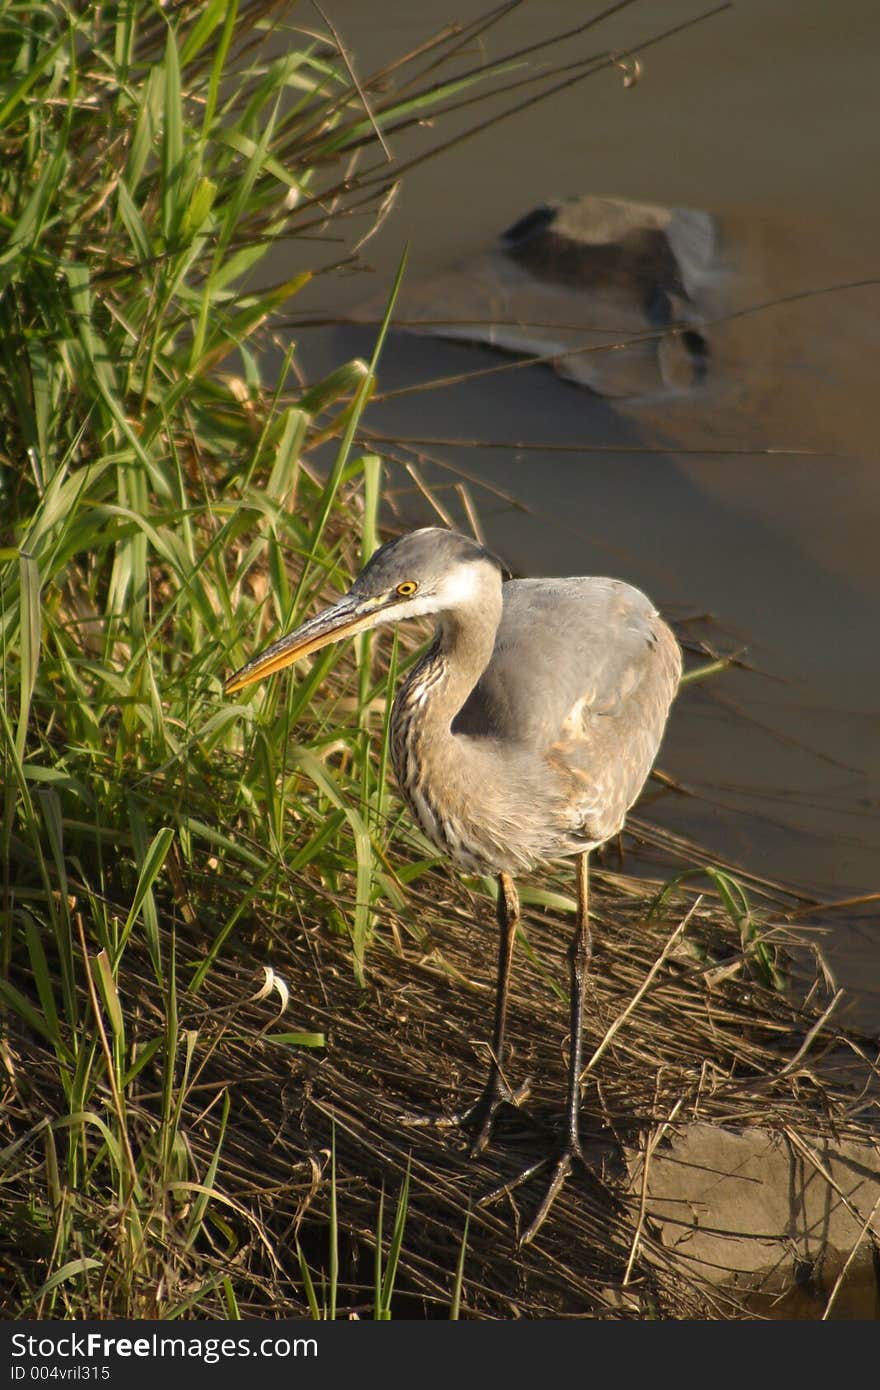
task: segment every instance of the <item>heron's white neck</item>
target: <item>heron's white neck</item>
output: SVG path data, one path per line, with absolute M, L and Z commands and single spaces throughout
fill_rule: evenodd
M 436 614 L 437 628 L 436 640 L 430 651 L 411 673 L 400 692 L 400 701 L 418 705 L 420 723 L 426 732 L 449 735 L 449 726 L 470 695 L 491 658 L 502 611 L 502 585 L 500 573 L 492 564 L 472 568 L 453 580 L 443 594 L 443 608 Z
M 426 836 L 439 848 L 470 869 L 484 862 L 475 846 L 479 837 L 471 823 L 473 809 L 485 794 L 488 774 L 486 741 L 453 730 L 455 720 L 491 660 L 502 612 L 501 576 L 493 565 L 490 578 L 482 575 L 471 596 L 452 606 L 443 605 L 437 615 L 437 634 L 433 647 L 409 675 L 395 699 L 391 719 L 391 752 L 398 785 Z

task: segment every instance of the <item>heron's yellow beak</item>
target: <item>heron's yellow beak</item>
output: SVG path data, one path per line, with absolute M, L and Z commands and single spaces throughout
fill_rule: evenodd
M 332 643 L 373 627 L 383 620 L 384 598 L 363 600 L 356 600 L 347 595 L 336 603 L 279 640 L 274 642 L 227 679 L 224 685 L 224 694 L 232 694 L 255 682 L 283 669 L 299 659 L 311 654 Z

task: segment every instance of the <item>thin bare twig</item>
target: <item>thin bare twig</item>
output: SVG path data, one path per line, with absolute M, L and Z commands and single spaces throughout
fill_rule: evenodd
M 781 1077 L 789 1073 L 796 1067 L 807 1052 L 815 1039 L 825 1025 L 829 1017 L 845 994 L 844 989 L 838 989 L 827 1007 L 819 1018 L 810 1029 L 797 1053 L 779 1071 L 778 1076 Z
M 679 1097 L 665 1121 L 654 1131 L 646 1142 L 643 1164 L 639 1211 L 629 1257 L 621 1285 L 626 1286 L 629 1282 L 639 1246 L 647 1210 L 648 1176 L 651 1158 L 666 1132 L 677 1116 L 684 1102 L 684 1097 Z
M 317 0 L 312 0 L 313 5 L 330 32 L 336 45 L 339 54 L 359 95 L 366 115 L 377 139 L 389 163 L 393 162 L 394 157 L 373 114 L 365 91 L 356 72 L 351 54 L 344 44 L 336 27 L 321 7 Z
M 699 895 L 695 900 L 685 916 L 675 929 L 636 993 L 625 1008 L 612 1023 L 590 1059 L 582 1070 L 581 1079 L 589 1073 L 607 1049 L 613 1039 L 636 1008 L 672 951 L 681 938 L 703 899 L 703 895 Z
M 862 1243 L 863 1238 L 871 1226 L 874 1218 L 880 1208 L 880 1194 L 861 1228 L 846 1260 L 838 1275 L 827 1301 L 822 1316 L 822 1320 L 827 1320 L 830 1316 L 832 1308 L 850 1267 Z

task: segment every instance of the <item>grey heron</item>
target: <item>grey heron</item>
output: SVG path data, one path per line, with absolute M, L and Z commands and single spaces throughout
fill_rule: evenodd
M 262 651 L 225 682 L 231 694 L 342 638 L 409 618 L 433 614 L 437 621 L 434 643 L 405 679 L 394 700 L 390 723 L 392 761 L 399 787 L 424 835 L 461 869 L 497 876 L 500 944 L 490 1073 L 479 1099 L 464 1117 L 473 1133 L 473 1154 L 488 1144 L 498 1108 L 514 1096 L 504 1076 L 507 998 L 519 907 L 514 876 L 560 856 L 577 859 L 577 914 L 569 953 L 571 993 L 566 1129 L 546 1194 L 521 1241 L 533 1239 L 576 1160 L 583 1161 L 579 1130 L 584 994 L 592 947 L 588 908 L 589 852 L 618 833 L 654 762 L 681 673 L 681 654 L 675 638 L 647 597 L 621 580 L 593 577 L 504 580 L 501 562 L 482 545 L 456 532 L 424 527 L 379 548 L 351 587 L 338 601 Z

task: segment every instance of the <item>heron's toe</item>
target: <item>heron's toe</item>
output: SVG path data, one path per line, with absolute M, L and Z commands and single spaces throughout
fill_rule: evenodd
M 578 1139 L 568 1138 L 555 1159 L 549 1156 L 540 1158 L 528 1165 L 512 1179 L 498 1185 L 479 1200 L 477 1206 L 489 1206 L 502 1197 L 509 1197 L 535 1175 L 552 1164 L 552 1169 L 543 1199 L 530 1223 L 517 1239 L 518 1246 L 524 1246 L 532 1241 L 545 1221 L 564 1183 L 575 1167 L 579 1165 L 588 1172 L 589 1166 Z
M 530 1084 L 527 1080 L 514 1090 L 499 1077 L 492 1075 L 478 1100 L 473 1105 L 456 1117 L 456 1121 L 460 1127 L 471 1134 L 469 1153 L 474 1158 L 484 1151 L 491 1141 L 496 1117 L 500 1109 L 506 1104 L 517 1108 L 523 1104 L 530 1092 Z
M 546 1192 L 531 1222 L 519 1237 L 518 1244 L 522 1246 L 529 1244 L 537 1234 L 547 1217 L 565 1181 L 571 1173 L 576 1164 L 586 1165 L 580 1143 L 567 1142 L 554 1165 Z

